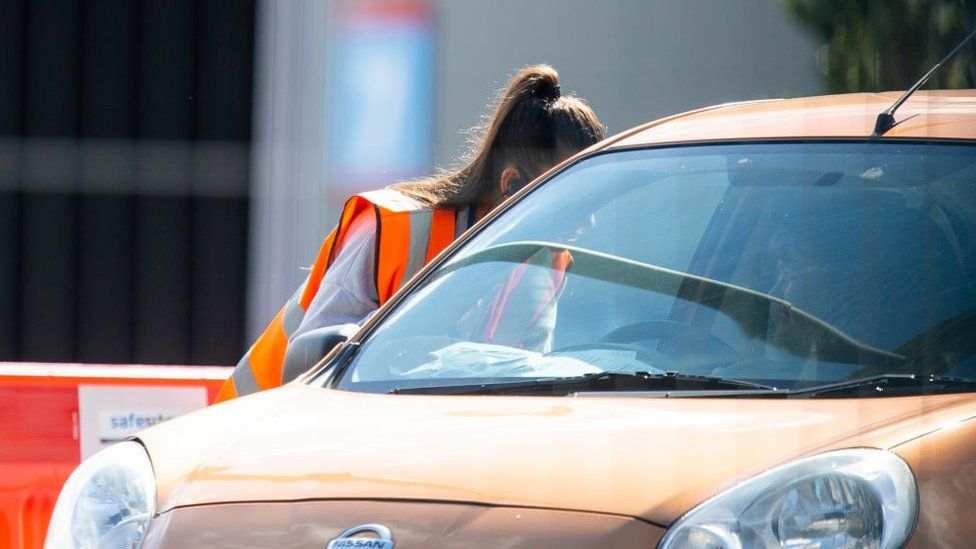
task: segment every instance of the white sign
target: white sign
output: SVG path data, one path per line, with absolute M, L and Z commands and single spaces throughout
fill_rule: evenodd
M 78 389 L 79 403 L 79 427 L 81 460 L 111 444 L 123 440 L 129 436 L 163 421 L 206 406 L 207 402 L 206 387 L 129 386 L 121 385 L 80 385 Z

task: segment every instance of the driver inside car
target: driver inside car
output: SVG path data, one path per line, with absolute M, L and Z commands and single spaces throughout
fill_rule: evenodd
M 478 300 L 458 321 L 454 335 L 459 339 L 490 344 L 502 345 L 544 354 L 552 352 L 557 315 L 558 301 L 566 284 L 566 274 L 571 268 L 573 257 L 569 250 L 543 247 L 523 262 L 499 273 L 488 287 L 492 288 L 492 292 Z M 583 235 L 596 226 L 595 214 L 589 213 L 568 231 L 558 236 L 554 241 L 560 244 L 576 245 Z
M 456 333 L 459 339 L 506 346 L 547 354 L 552 350 L 558 299 L 565 286 L 566 272 L 572 262 L 572 255 L 568 250 L 556 251 L 545 248 L 534 254 L 522 264 L 513 264 L 506 277 L 496 277 L 496 283 L 491 285 L 495 291 L 481 299 L 459 319 Z
M 502 377 L 541 376 L 572 376 L 601 372 L 603 368 L 554 348 L 554 335 L 557 323 L 559 300 L 567 286 L 568 274 L 572 272 L 573 256 L 569 249 L 561 248 L 561 244 L 573 245 L 596 224 L 595 214 L 589 213 L 568 232 L 554 238 L 553 246 L 543 246 L 524 260 L 507 263 L 483 286 L 487 290 L 458 318 L 449 338 L 433 338 L 441 341 L 436 352 L 411 357 L 407 348 L 397 354 L 405 366 L 395 371 L 401 377 L 429 376 L 462 378 L 488 375 Z
M 425 339 L 436 343 L 437 351 L 414 354 L 409 347 L 396 350 L 397 365 L 390 368 L 396 377 L 434 376 L 444 378 L 460 378 L 490 375 L 503 377 L 577 375 L 603 371 L 589 363 L 553 352 L 559 300 L 565 290 L 573 261 L 572 252 L 559 245 L 576 245 L 579 239 L 597 224 L 594 214 L 589 213 L 569 231 L 553 238 L 553 245 L 542 247 L 522 261 L 505 262 L 480 288 L 485 288 L 467 310 L 460 314 L 448 336 L 429 336 Z
M 802 293 L 806 278 L 811 275 L 809 262 L 812 251 L 810 246 L 797 230 L 781 229 L 774 233 L 769 248 L 769 257 L 775 259 L 774 273 L 775 279 L 767 294 L 793 304 L 799 297 L 802 303 Z M 795 328 L 791 330 L 792 324 L 786 308 L 773 308 L 770 315 L 767 340 L 772 348 L 791 347 L 786 340 L 791 337 L 796 338 Z

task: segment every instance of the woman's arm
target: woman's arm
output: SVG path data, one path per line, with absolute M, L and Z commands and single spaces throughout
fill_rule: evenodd
M 360 322 L 377 308 L 377 301 L 374 275 L 376 228 L 375 218 L 368 209 L 349 220 L 349 226 L 340 231 L 336 229 L 323 244 L 316 267 L 332 247 L 332 238 L 341 238 L 335 245 L 335 254 L 330 265 L 324 272 L 306 309 L 299 304 L 313 273 L 286 303 L 269 325 L 240 361 L 217 395 L 217 402 L 281 385 L 285 380 L 281 377 L 286 373 L 283 369 L 289 341 L 302 333 L 319 327 Z
M 310 304 L 300 325 L 290 339 L 294 339 L 307 331 L 323 327 L 354 323 L 359 324 L 378 308 L 378 300 L 374 277 L 376 236 L 376 221 L 373 215 L 358 215 L 352 222 L 342 241 L 338 243 L 338 251 L 331 265 L 324 275 L 320 286 Z

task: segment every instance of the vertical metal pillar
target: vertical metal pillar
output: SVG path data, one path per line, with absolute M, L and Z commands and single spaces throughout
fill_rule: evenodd
M 306 275 L 301 267 L 310 265 L 325 234 L 332 214 L 326 206 L 325 111 L 326 102 L 327 40 L 331 3 L 314 0 L 259 0 L 256 24 L 254 130 L 252 158 L 247 316 L 246 331 L 248 341 L 252 342 Z

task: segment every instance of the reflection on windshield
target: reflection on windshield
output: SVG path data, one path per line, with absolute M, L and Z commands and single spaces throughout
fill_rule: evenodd
M 564 378 L 602 372 L 674 372 L 798 388 L 886 374 L 923 374 L 976 378 L 976 276 L 976 158 L 967 146 L 898 144 L 824 143 L 681 147 L 612 153 L 595 157 L 554 178 L 492 223 L 429 277 L 371 334 L 339 382 L 339 388 L 370 391 L 531 378 Z

